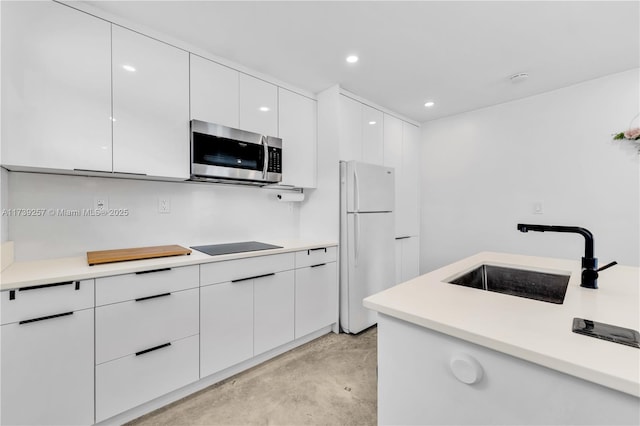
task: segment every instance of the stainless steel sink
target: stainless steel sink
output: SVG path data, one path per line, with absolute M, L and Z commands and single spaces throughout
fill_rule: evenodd
M 536 271 L 484 264 L 472 270 L 450 278 L 446 282 L 453 284 L 489 291 L 558 304 L 563 303 L 570 275 L 565 274 Z

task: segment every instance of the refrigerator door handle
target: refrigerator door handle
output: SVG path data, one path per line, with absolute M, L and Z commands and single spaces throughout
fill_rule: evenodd
M 354 211 L 358 212 L 359 210 L 359 196 L 360 192 L 359 189 L 358 178 L 357 169 L 354 169 Z
M 357 267 L 358 265 L 359 244 L 360 228 L 359 214 L 355 213 L 354 216 L 354 267 Z

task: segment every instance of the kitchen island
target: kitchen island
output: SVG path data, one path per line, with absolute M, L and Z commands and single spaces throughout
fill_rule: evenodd
M 580 318 L 637 330 L 640 324 L 639 268 L 618 265 L 600 273 L 598 290 L 580 288 L 580 261 L 484 252 L 454 263 L 365 299 L 364 306 L 378 312 L 378 361 L 379 365 L 378 406 L 380 424 L 638 424 L 640 420 L 640 349 L 582 335 L 572 332 L 573 318 Z M 450 284 L 451 278 L 483 263 L 571 275 L 563 304 L 555 304 Z

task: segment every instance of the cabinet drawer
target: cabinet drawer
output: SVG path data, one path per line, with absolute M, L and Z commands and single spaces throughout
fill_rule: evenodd
M 96 366 L 96 423 L 101 421 L 196 381 L 199 379 L 198 364 L 198 335 L 172 342 L 168 345 L 139 355 L 132 355 Z
M 198 316 L 199 302 L 199 288 L 171 293 L 166 293 L 153 297 L 113 304 L 96 308 L 96 365 L 171 341 L 198 334 L 199 330 L 199 320 Z
M 23 288 L 1 292 L 0 311 L 1 324 L 11 323 L 90 308 L 94 307 L 94 279 L 79 281 L 70 281 Z
M 200 282 L 202 286 L 207 285 L 254 277 L 267 274 L 294 269 L 294 253 L 285 253 L 276 255 L 262 256 L 205 264 L 200 265 Z
M 96 306 L 124 301 L 197 287 L 199 279 L 199 271 L 197 265 L 174 268 L 167 268 L 145 271 L 136 273 L 96 279 Z
M 321 264 L 324 263 L 336 261 L 337 257 L 337 246 L 333 246 L 329 247 L 324 247 L 295 252 L 295 267 L 298 268 Z

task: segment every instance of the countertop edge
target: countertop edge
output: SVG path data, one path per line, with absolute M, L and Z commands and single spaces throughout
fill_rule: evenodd
M 280 242 L 273 243 L 284 247 L 280 248 L 214 256 L 210 256 L 195 250 L 189 255 L 172 256 L 159 258 L 127 261 L 90 266 L 86 263 L 86 256 L 71 257 L 19 262 L 14 262 L 4 270 L 0 272 L 0 291 L 16 290 L 21 288 L 60 282 L 83 280 L 133 273 L 152 269 L 188 266 L 239 259 L 288 253 L 324 247 L 337 247 L 338 243 L 334 241 L 318 241 L 310 242 L 302 241 L 288 244 Z M 40 277 L 39 276 L 22 279 L 12 277 L 13 274 L 20 275 L 22 270 L 32 269 L 45 269 Z M 45 268 L 53 266 L 63 270 L 47 273 Z M 181 244 L 182 246 L 189 247 L 188 245 Z M 68 263 L 68 266 L 60 266 Z

